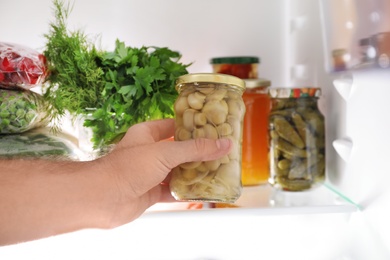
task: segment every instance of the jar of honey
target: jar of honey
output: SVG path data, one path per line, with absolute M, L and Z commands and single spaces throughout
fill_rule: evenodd
M 248 56 L 239 56 L 235 57 L 220 57 L 211 59 L 211 63 L 213 68 L 213 72 L 216 73 L 226 74 L 238 77 L 242 79 L 254 79 L 258 78 L 258 68 L 260 60 L 258 57 Z
M 246 90 L 243 95 L 243 99 L 246 107 L 246 113 L 244 118 L 242 150 L 242 182 L 243 186 L 250 186 L 264 184 L 268 183 L 269 173 L 268 146 L 268 117 L 270 109 L 270 99 L 268 93 L 268 89 L 271 84 L 270 80 L 259 78 L 257 79 L 245 79 Z

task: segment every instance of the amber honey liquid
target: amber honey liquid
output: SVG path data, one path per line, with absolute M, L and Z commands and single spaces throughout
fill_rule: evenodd
M 246 113 L 244 118 L 243 131 L 242 156 L 242 182 L 243 186 L 248 186 L 264 184 L 268 182 L 269 174 L 268 149 L 268 117 L 270 109 L 270 100 L 265 88 L 248 89 L 243 95 L 243 99 L 246 106 Z

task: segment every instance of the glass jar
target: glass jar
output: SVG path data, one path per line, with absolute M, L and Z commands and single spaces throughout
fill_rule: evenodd
M 359 45 L 360 63 L 363 65 L 370 64 L 374 62 L 376 53 L 375 49 L 373 45 L 373 39 L 370 37 L 366 38 L 363 38 L 359 40 Z
M 239 57 L 224 57 L 212 58 L 211 61 L 214 73 L 218 73 L 236 76 L 242 79 L 254 79 L 258 78 L 258 67 L 260 60 L 258 57 L 246 56 L 241 56 L 243 57 L 237 56 Z
M 334 72 L 343 71 L 347 70 L 348 65 L 347 67 L 348 62 L 350 59 L 350 55 L 346 49 L 336 49 L 332 51 L 333 65 L 333 70 Z
M 325 126 L 324 117 L 319 110 L 317 102 L 321 92 L 319 88 L 270 88 L 269 92 L 271 99 L 271 109 L 269 117 L 269 144 L 270 176 L 269 181 L 272 186 L 278 189 L 289 191 L 299 191 L 308 190 L 317 186 L 323 182 L 325 178 Z
M 170 184 L 171 193 L 177 200 L 233 203 L 240 197 L 242 190 L 241 176 L 242 138 L 243 119 L 245 114 L 245 107 L 242 97 L 245 86 L 244 81 L 234 76 L 210 73 L 186 74 L 178 78 L 176 86 L 179 95 L 174 105 L 175 115 L 175 141 L 181 141 L 198 138 L 216 139 L 221 138 L 230 138 L 233 142 L 233 147 L 230 153 L 222 158 L 211 161 L 187 162 L 173 169 Z
M 268 147 L 268 117 L 270 109 L 270 99 L 268 95 L 268 89 L 271 84 L 269 80 L 260 78 L 258 79 L 245 79 L 246 89 L 243 95 L 243 99 L 246 107 L 246 113 L 244 118 L 242 152 L 242 182 L 243 186 L 250 186 L 263 184 L 267 183 L 269 176 Z
M 385 32 L 383 33 L 379 33 L 373 36 L 374 45 L 375 45 L 377 53 L 377 62 L 376 60 L 377 65 L 381 68 L 389 68 L 390 66 L 390 32 Z

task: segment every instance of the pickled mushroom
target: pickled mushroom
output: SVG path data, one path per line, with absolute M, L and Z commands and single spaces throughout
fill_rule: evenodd
M 206 96 L 203 94 L 199 92 L 195 92 L 190 94 L 189 94 L 187 98 L 189 106 L 194 109 L 199 110 L 202 108 L 205 101 Z
M 202 111 L 206 116 L 206 117 L 211 124 L 218 125 L 224 123 L 228 114 L 228 107 L 227 103 L 223 100 L 211 100 L 204 104 Z
M 201 161 L 197 161 L 193 162 L 189 162 L 183 163 L 180 165 L 181 168 L 186 169 L 194 169 L 198 167 L 201 163 Z
M 195 113 L 197 113 L 197 111 L 193 109 L 186 109 L 183 114 L 183 125 L 187 130 L 192 131 L 194 128 L 195 127 L 194 118 Z
M 238 101 L 240 100 L 234 99 L 229 99 L 227 102 L 228 107 L 229 115 L 233 115 L 239 117 L 240 117 L 244 114 L 246 109 L 244 104 L 241 104 L 243 103 Z
M 174 182 L 178 182 L 181 184 L 188 186 L 188 185 L 192 185 L 200 181 L 206 176 L 207 176 L 208 172 L 199 172 L 194 169 L 190 169 L 186 170 L 181 170 L 180 173 L 172 175 L 172 181 Z
M 194 124 L 197 126 L 203 126 L 207 123 L 207 119 L 205 114 L 199 112 L 194 114 Z
M 230 160 L 228 155 L 227 155 L 223 156 L 223 157 L 219 159 L 221 164 L 226 164 L 230 162 Z
M 177 117 L 181 117 L 186 109 L 190 108 L 189 107 L 186 97 L 179 97 L 174 104 L 174 108 L 176 116 Z
M 215 140 L 219 138 L 219 136 L 216 128 L 210 124 L 206 124 L 203 128 L 205 133 L 205 137 L 210 139 L 214 139 Z
M 175 132 L 175 140 L 177 140 L 182 141 L 191 139 L 191 134 L 192 136 L 191 132 L 182 127 L 178 127 Z
M 239 165 L 238 161 L 230 161 L 230 162 L 226 164 L 222 164 L 218 170 L 216 175 L 216 179 L 218 179 L 228 187 L 232 187 L 241 177 L 240 165 Z
M 225 98 L 226 95 L 228 91 L 225 89 L 216 89 L 215 91 L 210 94 L 207 95 L 206 100 L 207 102 L 212 101 L 220 101 Z
M 205 161 L 204 163 L 205 167 L 211 171 L 215 171 L 216 170 L 220 167 L 221 163 L 220 160 L 216 159 L 216 160 L 209 161 Z
M 200 138 L 205 138 L 206 136 L 206 135 L 205 131 L 203 127 L 199 127 L 201 128 L 195 128 L 192 133 L 192 137 L 193 139 Z
M 217 126 L 217 131 L 219 135 L 219 136 L 223 137 L 225 136 L 232 135 L 233 131 L 233 129 L 230 124 L 227 123 L 223 123 Z
M 239 150 L 240 145 L 239 141 L 232 136 L 227 136 L 224 138 L 227 138 L 231 140 L 232 142 L 232 148 L 228 156 L 230 160 L 237 160 L 239 158 L 239 154 L 240 148 Z
M 208 95 L 215 91 L 215 88 L 213 84 L 209 84 L 211 85 L 203 85 L 197 89 L 200 91 L 200 92 L 206 95 Z
M 241 140 L 242 135 L 241 134 L 241 122 L 240 118 L 232 115 L 229 115 L 228 114 L 226 122 L 232 127 L 233 134 L 232 132 L 232 137 L 237 140 Z

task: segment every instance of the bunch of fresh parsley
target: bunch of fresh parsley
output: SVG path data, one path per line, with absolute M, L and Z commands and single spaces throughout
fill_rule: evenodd
M 185 65 L 179 62 L 181 54 L 168 48 L 148 47 L 137 48 L 126 46 L 124 42 L 117 40 L 115 50 L 111 52 L 105 51 L 98 51 L 95 46 L 88 41 L 86 36 L 81 31 L 69 32 L 66 26 L 66 19 L 70 11 L 68 4 L 67 8 L 61 0 L 54 0 L 56 21 L 51 24 L 51 31 L 46 36 L 47 42 L 46 49 L 44 53 L 49 63 L 51 73 L 48 78 L 49 86 L 44 96 L 53 103 L 53 118 L 61 115 L 66 111 L 76 114 L 82 114 L 89 115 L 85 121 L 84 126 L 92 128 L 93 136 L 92 140 L 95 148 L 103 147 L 115 143 L 122 138 L 130 126 L 136 123 L 154 119 L 174 117 L 173 105 L 177 97 L 175 82 L 178 77 L 188 73 L 187 68 L 190 64 Z
M 99 65 L 103 70 L 105 84 L 101 95 L 102 104 L 92 115 L 92 119 L 86 119 L 85 126 L 92 127 L 94 134 L 94 143 L 97 144 L 102 140 L 109 143 L 113 143 L 124 134 L 131 125 L 137 123 L 148 120 L 170 117 L 174 116 L 173 105 L 177 97 L 177 93 L 175 89 L 175 82 L 178 77 L 187 73 L 186 66 L 176 62 L 180 57 L 179 53 L 166 48 L 143 47 L 139 48 L 126 47 L 124 43 L 117 40 L 115 51 L 106 53 L 99 59 Z

